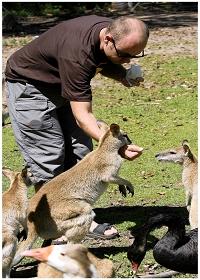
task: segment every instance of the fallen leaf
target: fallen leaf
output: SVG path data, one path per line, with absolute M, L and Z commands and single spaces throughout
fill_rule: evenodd
M 142 201 L 142 205 L 145 205 L 149 203 L 148 201 Z
M 158 192 L 158 194 L 163 195 L 167 192 Z
M 151 173 L 146 174 L 145 171 L 143 171 L 137 176 L 142 177 L 145 179 L 147 179 L 148 177 L 152 177 L 155 175 Z
M 166 184 L 168 183 L 164 184 L 163 183 L 162 187 L 168 188 L 173 185 L 171 184 Z
M 150 173 L 145 175 L 147 176 L 145 177 L 153 177 L 155 175 Z
M 184 126 L 184 124 L 175 124 L 175 126 Z
M 177 186 L 184 186 L 183 182 L 179 182 L 178 184 L 177 182 Z

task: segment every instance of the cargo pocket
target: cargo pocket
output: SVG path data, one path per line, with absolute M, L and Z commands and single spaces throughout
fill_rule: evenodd
M 49 113 L 50 110 L 48 106 L 48 102 L 47 100 L 37 99 L 31 99 L 25 100 L 21 98 L 17 100 L 16 100 L 15 104 L 17 121 L 19 124 L 22 130 L 46 130 L 52 127 L 53 125 L 51 117 Z

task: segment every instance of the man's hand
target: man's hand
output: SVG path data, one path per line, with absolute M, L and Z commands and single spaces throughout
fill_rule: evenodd
M 130 83 L 128 82 L 126 78 L 123 78 L 119 80 L 124 86 L 129 87 L 136 86 L 140 86 L 140 82 L 143 82 L 144 81 L 143 77 L 139 77 L 135 79 L 129 79 Z
M 141 155 L 142 154 L 143 148 L 133 145 L 125 145 L 119 149 L 119 153 L 122 157 L 131 161 L 135 159 Z

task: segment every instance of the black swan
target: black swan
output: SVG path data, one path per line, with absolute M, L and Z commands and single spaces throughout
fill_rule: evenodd
M 179 217 L 169 214 L 160 214 L 149 219 L 139 230 L 132 245 L 128 248 L 127 256 L 131 263 L 133 268 L 133 273 L 136 274 L 139 266 L 141 263 L 146 253 L 147 236 L 153 227 L 160 225 L 166 225 L 168 229 L 167 233 L 156 244 L 153 249 L 153 255 L 156 261 L 161 265 L 169 269 L 184 273 L 198 274 L 198 227 L 185 234 L 185 226 L 183 222 Z

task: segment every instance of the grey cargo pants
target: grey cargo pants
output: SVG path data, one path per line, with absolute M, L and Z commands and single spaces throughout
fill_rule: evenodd
M 74 165 L 93 149 L 92 140 L 89 136 L 85 134 L 83 130 L 79 128 L 72 113 L 69 101 L 61 96 L 60 89 L 38 87 L 27 83 L 23 83 L 6 81 L 5 88 L 8 108 L 14 134 L 17 144 L 24 160 L 24 164 L 33 175 L 33 184 L 44 183 L 68 169 Z

